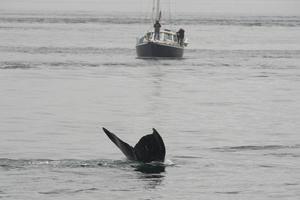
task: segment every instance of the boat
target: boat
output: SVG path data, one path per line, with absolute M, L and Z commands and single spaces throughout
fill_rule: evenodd
M 184 49 L 188 44 L 187 39 L 184 35 L 184 30 L 180 28 L 177 32 L 173 30 L 167 29 L 161 29 L 160 23 L 162 14 L 160 8 L 160 0 L 153 0 L 153 7 L 155 11 L 155 22 L 153 26 L 152 30 L 147 31 L 142 37 L 137 38 L 136 49 L 137 57 L 140 58 L 182 58 L 184 53 Z

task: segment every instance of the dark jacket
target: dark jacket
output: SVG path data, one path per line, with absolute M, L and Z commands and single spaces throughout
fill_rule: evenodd
M 155 32 L 159 32 L 161 26 L 159 22 L 157 22 L 154 24 L 154 28 Z

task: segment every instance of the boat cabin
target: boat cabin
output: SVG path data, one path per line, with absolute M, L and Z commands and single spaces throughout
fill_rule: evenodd
M 160 31 L 159 40 L 154 40 L 154 32 L 152 31 L 147 32 L 145 35 L 138 40 L 138 44 L 146 43 L 147 42 L 152 41 L 156 41 L 162 43 L 171 44 L 175 45 L 174 44 L 180 45 L 178 43 L 178 39 L 176 33 L 176 32 L 168 30 L 169 29 L 165 29 Z

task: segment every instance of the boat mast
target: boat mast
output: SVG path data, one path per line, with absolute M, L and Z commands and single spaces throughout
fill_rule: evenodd
M 156 21 L 160 21 L 161 16 L 160 5 L 160 0 L 156 0 L 156 15 L 155 19 Z

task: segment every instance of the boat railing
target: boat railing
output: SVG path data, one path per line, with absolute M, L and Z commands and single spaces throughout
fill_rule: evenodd
M 188 45 L 188 41 L 186 37 L 184 38 L 182 43 L 180 44 L 178 40 L 176 32 L 166 29 L 160 31 L 160 35 L 159 39 L 155 39 L 154 36 L 154 32 L 152 31 L 148 31 L 143 37 L 137 38 L 137 44 L 141 44 L 149 42 L 155 42 L 168 45 L 182 46 L 186 46 Z

